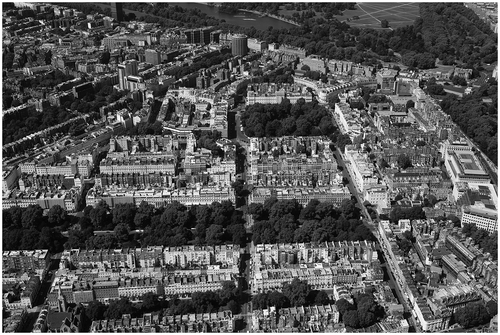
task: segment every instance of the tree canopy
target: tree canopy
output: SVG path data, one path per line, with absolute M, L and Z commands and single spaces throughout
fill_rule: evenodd
M 246 135 L 250 137 L 262 137 L 289 136 L 293 135 L 298 136 L 329 136 L 336 130 L 333 124 L 331 117 L 326 109 L 315 101 L 306 103 L 304 99 L 299 99 L 293 106 L 287 98 L 279 104 L 256 104 L 247 106 L 241 115 L 241 120 L 242 124 L 245 128 Z
M 346 299 L 343 298 L 336 301 L 336 305 L 342 317 L 342 319 L 345 325 L 356 329 L 370 327 L 384 317 L 385 313 L 384 308 L 376 302 L 372 294 L 363 293 L 356 296 L 355 295 L 354 304 L 349 303 Z
M 257 204 L 250 205 L 249 210 L 255 222 L 252 228 L 253 240 L 255 244 L 266 243 L 318 242 L 331 241 L 356 240 L 373 240 L 373 235 L 362 223 L 360 219 L 360 210 L 355 205 L 353 200 L 346 200 L 336 209 L 332 204 L 322 203 L 316 200 L 311 200 L 307 206 L 303 207 L 295 200 L 278 200 L 270 197 L 263 205 Z
M 477 302 L 471 303 L 463 307 L 457 309 L 453 316 L 456 322 L 458 322 L 462 327 L 466 329 L 477 326 L 482 325 L 490 321 L 493 316 L 489 314 L 488 310 L 481 301 Z

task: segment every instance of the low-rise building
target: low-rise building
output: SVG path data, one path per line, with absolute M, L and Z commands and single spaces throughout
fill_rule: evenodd
M 204 333 L 211 332 L 232 333 L 235 327 L 235 320 L 231 312 L 228 310 L 215 313 L 192 314 L 182 315 L 163 315 L 159 312 L 147 313 L 140 317 L 136 318 L 132 318 L 130 314 L 124 314 L 121 319 L 101 320 L 93 321 L 90 328 L 90 332 L 95 333 L 141 332 L 148 333 L 170 333 L 193 332 L 202 332 Z
M 204 187 L 199 189 L 189 188 L 172 190 L 168 189 L 138 189 L 140 188 L 124 189 L 116 188 L 110 189 L 108 188 L 100 190 L 95 188 L 90 189 L 87 193 L 86 200 L 87 205 L 96 206 L 102 200 L 106 202 L 111 208 L 120 203 L 133 203 L 138 206 L 143 201 L 158 207 L 163 206 L 174 201 L 178 201 L 187 206 L 200 205 L 210 205 L 214 202 L 230 201 L 234 203 L 236 198 L 234 192 L 230 187 L 220 188 L 214 188 Z
M 334 328 L 339 322 L 340 315 L 336 306 L 332 304 L 330 305 L 322 305 L 306 307 L 303 306 L 277 309 L 273 306 L 262 310 L 254 310 L 252 316 L 252 324 L 251 331 L 256 332 L 333 332 Z

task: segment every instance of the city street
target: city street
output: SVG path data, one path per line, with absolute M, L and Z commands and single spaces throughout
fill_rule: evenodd
M 398 301 L 404 306 L 404 310 L 406 314 L 406 319 L 409 321 L 410 329 L 414 331 L 417 330 L 417 322 L 415 318 L 411 312 L 413 310 L 409 307 L 408 302 L 403 293 L 387 262 L 388 262 L 385 256 L 383 249 L 381 249 L 382 256 L 384 261 L 382 265 L 381 265 L 384 272 L 384 281 L 388 281 L 388 283 L 391 288 L 396 294 Z
M 357 206 L 361 209 L 363 217 L 363 221 L 365 224 L 375 236 L 377 236 L 376 227 L 373 222 L 366 208 L 363 204 L 363 198 L 360 194 L 360 190 L 356 186 L 354 180 L 352 176 L 354 174 L 350 170 L 350 163 L 345 161 L 342 154 L 338 148 L 335 152 L 337 159 L 338 165 L 343 168 L 342 173 L 343 177 L 348 178 L 349 182 L 347 186 L 351 194 L 356 198 L 357 202 Z
M 342 176 L 348 178 L 349 182 L 347 186 L 352 194 L 357 200 L 358 207 L 362 209 L 362 214 L 364 217 L 363 221 L 364 223 L 376 237 L 378 241 L 379 239 L 377 228 L 373 222 L 366 208 L 363 203 L 363 200 L 359 193 L 360 193 L 353 180 L 353 174 L 351 170 L 350 163 L 345 161 L 341 152 L 337 148 L 336 153 L 338 163 L 343 169 Z M 386 261 L 382 266 L 385 276 L 384 280 L 389 279 L 389 284 L 395 292 L 400 303 L 403 304 L 411 329 L 417 329 L 417 321 L 411 313 L 411 309 L 408 305 L 407 299 L 405 299 L 399 284 L 398 283 Z M 385 254 L 386 254 L 385 246 L 379 242 L 381 252 L 383 256 L 384 260 L 386 260 Z
M 236 138 L 241 145 L 245 147 L 249 144 L 249 138 L 245 135 L 243 131 L 241 131 L 240 115 L 241 111 L 246 107 L 243 106 L 239 106 L 233 111 L 236 111 L 235 122 L 236 134 Z

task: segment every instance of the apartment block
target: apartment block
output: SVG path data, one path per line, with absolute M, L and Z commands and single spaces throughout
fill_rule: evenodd
M 2 269 L 13 269 L 25 272 L 30 270 L 42 273 L 46 268 L 50 261 L 50 255 L 48 250 L 17 250 L 13 251 L 4 251 L 3 256 Z
M 445 241 L 445 245 L 449 250 L 453 252 L 453 254 L 467 266 L 472 267 L 476 258 L 480 253 L 476 248 L 472 248 L 468 246 L 464 245 L 460 239 L 452 235 L 448 235 Z
M 473 302 L 479 301 L 481 299 L 480 295 L 476 292 L 474 288 L 467 284 L 459 284 L 441 288 L 435 292 L 430 300 L 442 307 L 448 308 L 454 312 L 458 309 L 464 307 Z
M 3 297 L 3 308 L 9 310 L 30 308 L 34 307 L 34 304 L 41 286 L 40 278 L 35 275 L 30 275 L 28 280 L 21 278 L 3 278 L 2 283 Z
M 250 138 L 250 153 L 249 158 L 251 179 L 248 181 L 255 186 L 287 186 L 300 183 L 303 186 L 313 186 L 313 177 L 317 180 L 318 186 L 337 185 L 338 183 L 334 181 L 332 173 L 335 173 L 337 169 L 337 163 L 329 146 L 330 142 L 327 138 L 319 137 L 284 137 L 280 138 Z
M 496 208 L 493 209 L 485 207 L 483 203 L 482 205 L 472 206 L 468 206 L 464 208 L 461 221 L 462 225 L 467 224 L 471 224 L 475 226 L 479 229 L 485 230 L 491 234 L 498 231 L 498 213 Z

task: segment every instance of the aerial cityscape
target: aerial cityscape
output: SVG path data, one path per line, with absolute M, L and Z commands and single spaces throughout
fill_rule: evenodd
M 364 3 L 260 2 L 2 2 L 2 229 L 2 332 L 164 333 L 207 332 L 275 333 L 320 332 L 351 333 L 498 332 L 498 3 L 368 2 Z

